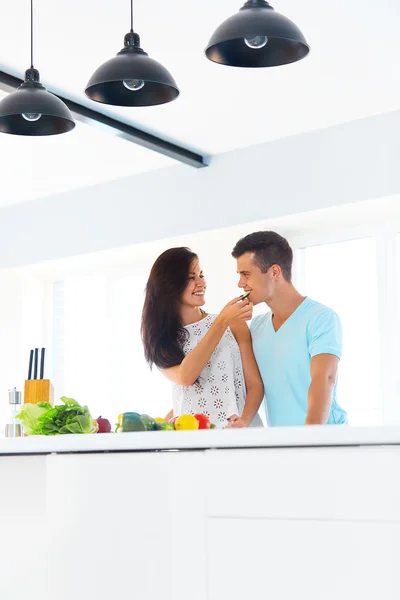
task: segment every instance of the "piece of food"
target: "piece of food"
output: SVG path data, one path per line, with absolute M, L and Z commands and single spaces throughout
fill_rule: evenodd
M 164 421 L 162 422 L 157 423 L 157 429 L 161 431 L 174 431 L 175 429 L 175 427 L 173 423 Z
M 146 414 L 145 414 L 140 415 L 140 416 L 144 424 L 147 431 L 150 431 L 156 429 L 156 423 L 154 419 L 148 415 Z
M 209 429 L 211 428 L 211 424 L 209 419 L 206 415 L 201 413 L 198 413 L 193 416 L 198 420 L 199 424 L 199 429 Z
M 15 416 L 23 424 L 24 432 L 28 435 L 42 435 L 42 416 L 53 408 L 48 402 L 42 402 L 35 404 L 28 403 L 22 405 L 20 412 Z
M 211 429 L 216 429 L 216 425 L 215 424 L 211 424 Z
M 175 423 L 178 418 L 178 416 L 176 416 L 172 417 L 169 421 L 170 423 L 175 424 Z
M 115 433 L 117 433 L 121 431 L 121 425 L 123 413 L 120 413 L 117 418 L 117 422 L 115 426 Z
M 176 420 L 174 424 L 176 430 L 198 430 L 199 428 L 199 421 L 192 415 L 188 414 L 184 414 L 184 415 L 179 416 Z
M 83 434 L 96 432 L 98 426 L 97 421 L 93 420 L 87 406 L 82 406 L 75 400 L 71 398 L 61 397 L 62 405 L 51 406 L 48 402 L 42 402 L 35 404 L 24 404 L 22 409 L 17 416 L 24 428 L 26 434 L 31 435 Z
M 242 294 L 242 300 L 246 299 L 249 295 L 251 293 L 249 292 L 244 292 L 246 293 Z
M 123 413 L 121 423 L 121 428 L 123 432 L 130 432 L 145 431 L 146 429 L 145 425 L 141 417 L 138 413 L 130 412 L 126 412 L 128 413 Z
M 97 434 L 98 433 L 110 433 L 112 429 L 111 424 L 109 420 L 101 416 L 96 419 L 98 426 Z
M 154 419 L 156 423 L 160 423 L 165 422 L 165 419 L 163 418 L 157 417 Z

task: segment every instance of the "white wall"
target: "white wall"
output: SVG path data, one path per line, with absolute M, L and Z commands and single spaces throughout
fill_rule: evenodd
M 400 193 L 400 170 L 398 166 L 400 153 L 400 111 L 391 113 L 232 152 L 215 157 L 210 167 L 200 170 L 178 166 L 2 209 L 0 213 L 0 268 L 9 267 L 169 237 L 271 218 Z M 68 178 L 68 164 L 64 175 Z
M 11 269 L 0 270 L 0 304 L 4 318 L 0 320 L 0 338 L 4 341 L 0 357 L 0 436 L 7 416 L 7 388 L 14 385 L 22 389 L 28 366 L 29 349 L 41 345 L 47 348 L 48 371 L 56 389 L 56 399 L 65 394 L 87 403 L 96 414 L 104 414 L 114 422 L 118 414 L 124 410 L 147 411 L 154 415 L 165 414 L 170 407 L 169 384 L 163 387 L 156 377 L 147 377 L 138 330 L 143 289 L 150 269 L 156 257 L 167 247 L 189 245 L 199 254 L 207 280 L 207 311 L 216 312 L 238 292 L 235 265 L 230 253 L 236 241 L 249 231 L 264 228 L 276 230 L 287 236 L 296 253 L 295 283 L 303 293 L 307 293 L 304 277 L 304 248 L 337 242 L 368 237 L 376 238 L 376 261 L 369 256 L 363 270 L 354 273 L 354 252 L 345 257 L 346 272 L 342 273 L 333 267 L 333 295 L 320 297 L 327 285 L 318 283 L 315 297 L 337 309 L 341 301 L 344 323 L 356 301 L 365 304 L 363 295 L 364 281 L 368 283 L 368 297 L 379 287 L 379 319 L 368 301 L 368 315 L 379 321 L 379 340 L 370 327 L 369 338 L 374 339 L 373 349 L 363 363 L 362 353 L 354 352 L 354 322 L 347 331 L 347 356 L 352 355 L 351 373 L 358 369 L 354 362 L 361 362 L 363 370 L 371 355 L 380 363 L 384 417 L 386 423 L 400 423 L 399 395 L 400 383 L 396 366 L 399 358 L 397 314 L 398 298 L 397 283 L 400 279 L 396 247 L 400 226 L 400 196 L 391 196 L 226 228 L 192 234 L 108 250 Z M 64 281 L 64 289 L 75 290 L 67 302 L 62 297 L 63 321 L 68 340 L 55 355 L 52 331 L 52 281 Z M 351 404 L 353 424 L 376 422 L 380 417 L 380 408 L 373 411 L 364 394 L 350 392 Z M 140 373 L 141 386 L 147 391 L 130 397 L 131 380 L 134 373 Z M 95 381 L 101 360 L 107 363 L 107 376 L 100 379 L 101 385 L 89 385 L 88 380 Z M 368 390 L 374 390 L 379 378 L 374 368 L 369 370 Z M 107 358 L 102 350 L 99 357 L 96 353 L 99 347 L 119 349 Z M 121 373 L 110 370 L 116 365 L 125 365 Z M 265 312 L 265 306 L 258 305 L 254 313 Z M 353 297 L 347 303 L 346 294 L 350 287 Z M 380 396 L 377 392 L 373 400 L 380 407 Z M 375 346 L 380 346 L 380 362 L 377 358 Z M 99 333 L 101 337 L 100 347 L 95 341 Z M 154 398 L 149 409 L 147 403 L 149 398 Z M 362 390 L 363 379 L 356 387 Z M 54 315 L 58 323 L 61 315 Z
M 0 338 L 2 342 L 0 346 L 0 438 L 4 432 L 4 424 L 9 421 L 10 415 L 7 390 L 13 387 L 23 391 L 24 381 L 28 376 L 29 354 L 31 348 L 40 347 L 49 347 L 50 325 L 52 308 L 44 286 L 27 268 L 20 271 L 5 271 L 0 274 Z M 50 373 L 49 365 L 50 359 L 48 355 L 45 377 Z

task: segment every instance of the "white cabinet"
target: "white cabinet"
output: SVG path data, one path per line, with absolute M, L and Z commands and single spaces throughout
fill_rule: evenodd
M 58 600 L 102 600 L 136 598 L 143 600 L 206 600 L 206 521 L 204 495 L 201 491 L 204 453 L 153 452 L 149 453 L 136 453 L 51 456 L 48 460 L 48 475 L 47 513 L 49 537 L 49 555 L 52 566 L 49 575 Z
M 336 522 L 233 519 L 209 519 L 208 552 L 209 600 L 387 600 L 398 600 L 400 596 L 398 569 L 400 562 L 400 524 L 358 522 Z
M 211 476 L 211 487 L 207 497 L 209 600 L 269 599 L 278 600 L 374 600 L 378 598 L 396 600 L 400 598 L 400 578 L 396 575 L 400 561 L 400 481 L 397 475 L 400 463 L 400 449 L 396 447 L 341 447 L 337 448 L 304 448 L 207 452 L 207 463 Z
M 32 590 L 42 590 L 42 600 L 48 600 L 46 593 L 46 567 L 47 563 L 46 544 L 46 456 L 13 456 L 0 458 L 0 600 L 25 600 L 33 597 Z
M 399 600 L 400 528 L 400 447 L 378 447 L 296 448 L 134 452 L 5 457 L 0 458 L 0 600 L 126 600 L 130 598 L 147 600 Z
M 212 516 L 233 517 L 269 518 L 330 519 L 400 521 L 400 480 L 398 476 L 400 463 L 400 447 L 379 447 L 292 448 L 243 450 L 220 450 L 207 452 L 207 469 L 209 473 L 208 514 Z

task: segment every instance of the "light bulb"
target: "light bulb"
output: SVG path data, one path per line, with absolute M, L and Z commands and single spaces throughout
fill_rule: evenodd
M 40 113 L 22 113 L 22 117 L 26 120 L 30 122 L 34 122 L 39 120 L 41 118 L 42 114 Z
M 133 91 L 137 91 L 143 88 L 145 84 L 144 80 L 140 79 L 133 79 L 129 80 L 123 80 L 123 84 L 128 90 Z
M 264 47 L 267 43 L 268 41 L 268 37 L 259 35 L 260 36 L 256 36 L 249 38 L 244 38 L 244 41 L 247 46 L 252 49 L 260 49 Z

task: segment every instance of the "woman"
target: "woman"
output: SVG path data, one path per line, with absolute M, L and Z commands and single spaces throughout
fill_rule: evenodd
M 252 317 L 252 303 L 240 297 L 230 301 L 218 315 L 210 315 L 204 311 L 206 283 L 197 255 L 186 247 L 167 249 L 154 263 L 147 283 L 141 330 L 146 360 L 150 366 L 156 365 L 168 379 L 174 383 L 173 394 L 173 415 L 205 413 L 218 428 L 232 427 L 263 426 L 258 412 L 263 396 L 263 386 L 253 354 L 249 329 L 246 323 Z

